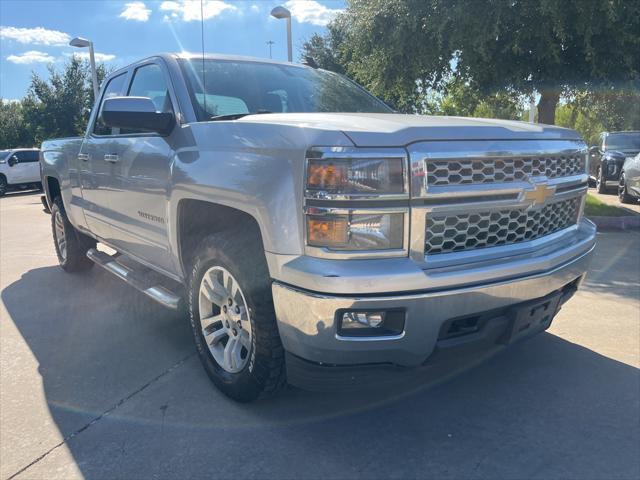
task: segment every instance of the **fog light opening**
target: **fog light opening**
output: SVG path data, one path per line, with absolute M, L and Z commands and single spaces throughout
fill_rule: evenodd
M 397 336 L 402 334 L 404 330 L 405 314 L 404 310 L 386 310 L 382 311 L 370 310 L 342 310 L 337 312 L 338 335 L 348 337 L 356 337 Z

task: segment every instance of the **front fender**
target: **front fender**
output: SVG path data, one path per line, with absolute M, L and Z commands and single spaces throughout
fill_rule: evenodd
M 176 149 L 176 157 L 172 169 L 172 184 L 169 205 L 172 222 L 171 242 L 177 253 L 178 243 L 176 223 L 179 203 L 183 200 L 200 200 L 233 208 L 249 214 L 256 220 L 261 232 L 265 251 L 278 254 L 301 255 L 303 251 L 303 184 L 305 153 L 309 147 L 318 145 L 353 146 L 352 142 L 341 132 L 291 126 L 228 121 L 192 124 L 182 127 L 182 147 Z

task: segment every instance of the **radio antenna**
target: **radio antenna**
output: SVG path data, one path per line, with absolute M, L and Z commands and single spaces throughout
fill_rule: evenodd
M 208 114 L 206 102 L 206 94 L 205 61 L 204 33 L 204 25 L 203 4 L 203 0 L 200 0 L 201 20 L 201 40 L 202 62 L 202 81 L 203 99 L 205 114 L 209 115 Z

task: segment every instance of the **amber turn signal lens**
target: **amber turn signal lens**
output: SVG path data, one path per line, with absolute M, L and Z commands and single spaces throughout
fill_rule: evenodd
M 344 164 L 324 163 L 319 163 L 311 162 L 308 166 L 308 187 L 312 188 L 333 190 L 337 189 L 345 184 L 347 180 L 347 166 Z
M 348 221 L 346 217 L 342 218 L 335 218 L 317 217 L 309 216 L 307 219 L 307 234 L 308 244 L 313 246 L 334 247 L 347 245 L 348 240 Z

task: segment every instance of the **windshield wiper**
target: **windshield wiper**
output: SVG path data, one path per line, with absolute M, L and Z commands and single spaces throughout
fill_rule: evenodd
M 253 112 L 240 113 L 220 115 L 210 117 L 209 121 L 226 120 L 233 120 L 241 118 L 245 116 L 251 115 L 264 114 L 269 114 L 274 112 L 266 110 L 260 109 L 259 111 Z

